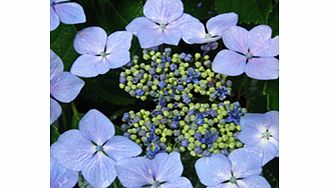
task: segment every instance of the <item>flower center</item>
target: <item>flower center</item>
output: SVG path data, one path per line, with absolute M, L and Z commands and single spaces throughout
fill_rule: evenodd
M 205 36 L 205 39 L 209 39 L 212 38 L 211 34 L 207 33 Z
M 266 130 L 266 131 L 262 133 L 262 138 L 269 140 L 270 138 L 271 136 L 272 138 L 272 134 L 273 133 L 269 132 L 269 130 Z
M 152 187 L 153 188 L 159 188 L 161 184 L 161 183 L 155 180 L 154 182 L 153 180 Z
M 233 184 L 237 184 L 237 179 L 233 176 L 232 176 L 229 181 L 229 182 Z
M 161 23 L 159 26 L 162 32 L 166 29 L 166 24 Z
M 252 59 L 253 55 L 252 53 L 248 51 L 245 55 L 245 56 L 248 60 Z
M 108 54 L 107 55 L 105 51 L 103 52 L 101 52 L 100 55 L 101 57 L 105 58 Z
M 97 152 L 102 152 L 103 150 L 103 146 L 96 146 L 95 149 Z

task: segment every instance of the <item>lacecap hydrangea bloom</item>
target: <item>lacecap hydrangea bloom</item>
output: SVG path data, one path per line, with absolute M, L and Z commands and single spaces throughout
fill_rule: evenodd
M 105 116 L 97 110 L 89 110 L 84 116 L 79 123 L 79 130 L 70 130 L 63 133 L 51 147 L 51 156 L 61 165 L 68 169 L 75 171 L 80 171 L 87 182 L 94 188 L 104 188 L 110 185 L 116 177 L 115 164 L 117 161 L 139 155 L 141 152 L 141 148 L 136 144 L 127 138 L 120 136 L 114 136 L 115 132 L 112 122 Z
M 238 137 L 245 145 L 245 147 L 250 148 L 257 148 L 264 153 L 263 161 L 263 165 L 264 165 L 275 157 L 279 156 L 279 111 L 271 111 L 264 114 L 251 113 L 247 113 L 244 117 L 241 118 L 241 131 Z
M 51 49 L 50 52 L 50 93 L 53 98 L 50 99 L 50 124 L 51 124 L 57 120 L 61 113 L 61 107 L 58 103 L 56 100 L 62 102 L 67 103 L 68 103 L 74 100 L 81 90 L 84 85 L 84 81 L 68 72 L 64 72 L 64 66 L 62 61 Z
M 183 165 L 180 159 L 180 154 L 176 152 L 169 153 L 171 154 L 163 153 L 157 154 L 153 160 L 143 157 L 139 157 L 131 159 L 123 160 L 117 163 L 116 166 L 118 177 L 123 186 L 127 188 L 145 187 L 156 188 L 193 188 L 191 183 L 186 177 L 181 177 L 183 172 Z
M 195 167 L 197 174 L 201 182 L 209 188 L 271 188 L 271 187 L 267 180 L 259 175 L 262 171 L 262 154 L 257 151 L 242 148 L 232 151 L 228 156 L 228 157 L 222 154 L 214 154 L 209 157 L 205 157 L 201 158 L 196 162 Z
M 126 30 L 133 32 L 137 36 L 139 40 L 140 46 L 143 48 L 149 48 L 161 45 L 162 44 L 178 45 L 179 42 L 182 37 L 182 32 L 180 26 L 184 23 L 194 21 L 198 22 L 198 20 L 190 15 L 183 13 L 184 9 L 181 0 L 147 0 L 144 6 L 144 13 L 145 17 L 139 17 L 135 19 L 128 25 L 127 24 Z
M 182 35 L 183 33 L 183 39 L 186 43 L 191 44 L 197 43 L 198 44 L 214 42 L 220 39 L 221 38 L 224 31 L 229 28 L 236 25 L 238 21 L 238 15 L 234 13 L 224 13 L 226 14 L 221 14 L 216 16 L 209 19 L 206 24 L 206 29 L 203 24 L 204 23 L 198 22 L 191 22 L 185 23 L 181 25 Z
M 78 4 L 74 2 L 67 2 L 70 0 L 50 0 L 50 31 L 56 30 L 55 29 L 59 26 L 60 22 L 62 22 L 66 24 L 73 24 L 84 23 L 86 20 L 85 14 L 83 8 Z
M 223 50 L 218 53 L 215 58 L 212 67 L 213 71 L 218 73 L 223 74 L 230 76 L 236 76 L 241 74 L 245 72 L 249 77 L 260 80 L 266 80 L 277 79 L 279 74 L 279 61 L 276 57 L 279 53 L 279 37 L 277 36 L 271 39 L 272 32 L 271 27 L 264 25 L 260 25 L 255 27 L 249 31 L 241 27 L 237 26 L 232 27 L 226 30 L 223 34 L 222 38 L 225 45 L 228 49 Z
M 131 46 L 132 35 L 131 32 L 125 31 L 119 31 L 115 32 L 108 36 L 102 28 L 98 27 L 88 27 L 78 32 L 75 37 L 74 42 L 74 49 L 81 55 L 76 59 L 71 68 L 71 73 L 81 77 L 94 77 L 100 74 L 105 74 L 111 69 L 118 68 L 126 64 L 130 61 L 130 54 L 129 50 Z
M 50 160 L 50 188 L 69 188 L 74 187 L 78 180 L 78 173 L 79 172 L 70 170 L 60 165 L 51 157 Z

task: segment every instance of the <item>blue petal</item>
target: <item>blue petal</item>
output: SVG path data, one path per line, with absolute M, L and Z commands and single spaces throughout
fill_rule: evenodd
M 270 111 L 265 114 L 266 118 L 269 118 L 271 123 L 271 125 L 269 129 L 269 133 L 270 131 L 272 135 L 276 140 L 279 140 L 279 112 L 277 111 Z
M 79 78 L 76 76 L 68 72 L 63 72 L 63 73 L 57 76 L 52 80 L 51 81 L 51 95 L 58 100 L 65 103 L 68 103 L 75 99 L 80 92 L 82 88 L 84 85 L 84 81 Z
M 118 161 L 127 158 L 134 157 L 140 154 L 142 151 L 139 145 L 134 142 L 130 140 L 125 137 L 119 136 L 113 136 L 104 146 L 104 150 L 110 157 L 116 161 Z
M 161 45 L 162 43 L 163 45 L 163 33 L 160 29 L 156 28 L 145 28 L 147 29 L 140 30 L 137 34 L 137 36 L 139 40 L 140 46 L 145 49 L 145 48 L 149 48 Z
M 170 181 L 166 183 L 161 185 L 161 188 L 179 188 L 177 187 L 182 188 L 193 188 L 192 184 L 191 183 L 188 179 L 184 177 L 179 177 L 181 178 L 178 178 L 172 181 Z
M 153 180 L 153 178 L 152 171 L 150 166 L 151 162 L 149 159 L 142 157 L 139 157 L 130 159 L 124 160 L 122 160 L 117 163 L 116 164 L 115 168 L 116 168 L 117 175 L 121 183 L 124 187 L 131 188 L 141 187 L 147 185 L 152 184 Z
M 241 188 L 239 187 L 235 184 L 229 183 L 224 183 L 217 186 L 213 187 L 206 187 L 209 188 Z
M 243 56 L 235 52 L 228 50 L 221 50 L 216 56 L 212 64 L 212 70 L 217 73 L 224 74 L 230 76 L 236 76 L 240 75 L 245 71 L 246 63 L 246 58 Z
M 245 72 L 249 77 L 260 80 L 270 80 L 277 79 L 279 76 L 279 63 L 278 59 L 274 58 L 251 58 L 247 64 Z
M 60 116 L 62 111 L 61 108 L 61 107 L 54 99 L 50 98 L 50 125 L 56 121 L 59 117 Z
M 208 20 L 206 25 L 208 32 L 209 33 L 213 36 L 217 36 L 221 37 L 224 31 L 231 27 L 236 25 L 238 21 L 238 15 L 235 13 L 224 13 L 226 14 L 221 14 L 217 16 L 213 17 Z
M 52 6 L 50 6 L 50 31 L 53 31 L 54 30 L 59 26 L 60 22 L 59 18 L 56 13 Z
M 231 176 L 231 164 L 227 157 L 221 154 L 214 154 L 209 157 L 205 157 L 198 159 L 195 165 L 196 172 L 200 180 L 204 185 L 208 186 L 212 186 L 214 187 L 225 181 L 229 180 Z
M 261 51 L 265 44 L 270 40 L 272 33 L 272 31 L 270 27 L 266 25 L 259 25 L 250 30 L 248 34 L 248 38 L 249 48 L 251 53 L 256 55 L 258 51 Z
M 168 181 L 172 180 L 181 176 L 183 172 L 183 166 L 180 158 L 180 154 L 177 152 L 173 152 L 168 155 L 167 153 L 160 153 L 155 156 L 155 157 L 152 161 L 152 171 L 154 176 L 157 181 L 162 182 Z
M 270 161 L 275 157 L 278 156 L 279 149 L 278 146 L 278 141 L 274 140 L 276 139 L 270 138 L 272 139 L 268 140 L 263 139 L 259 144 L 254 147 L 257 148 L 264 150 L 263 151 L 264 155 L 262 163 L 262 165 L 264 165 L 268 163 Z
M 59 75 L 63 72 L 64 68 L 64 66 L 62 61 L 51 49 L 50 51 L 50 80 L 51 80 L 58 75 Z
M 75 24 L 82 23 L 86 22 L 86 18 L 82 7 L 79 4 L 75 3 L 71 2 L 73 3 L 62 3 L 53 5 L 54 8 L 57 14 L 61 21 L 62 22 L 66 24 Z
M 183 13 L 183 3 L 179 0 L 147 0 L 144 6 L 144 15 L 148 18 L 155 22 L 165 24 L 172 22 L 180 17 Z
M 270 184 L 268 183 L 266 179 L 261 176 L 253 176 L 240 180 L 237 181 L 239 188 L 271 188 Z
M 162 33 L 163 40 L 162 42 L 166 44 L 173 45 L 177 46 L 182 36 L 181 32 L 177 29 L 165 29 Z
M 79 130 L 70 130 L 63 133 L 53 145 L 52 143 L 51 150 L 51 155 L 58 163 L 67 168 L 74 171 L 80 171 L 82 168 L 85 162 L 91 159 L 95 151 L 95 146 L 93 146 L 91 142 L 87 140 L 81 135 Z
M 187 22 L 189 23 L 182 24 L 180 27 L 181 33 L 182 31 L 182 37 L 184 41 L 188 44 L 199 43 L 203 43 L 206 35 L 206 32 L 204 26 L 201 22 Z
M 249 43 L 248 42 L 248 31 L 245 29 L 241 27 L 237 26 L 232 26 L 234 27 L 231 27 L 224 32 L 222 38 L 225 45 L 228 49 L 245 54 L 248 52 Z
M 155 23 L 150 20 L 144 17 L 139 17 L 137 18 L 136 18 L 132 21 L 126 26 L 126 30 L 131 32 L 136 35 L 137 34 L 142 30 L 147 28 L 151 29 L 149 28 L 156 28 L 157 26 Z
M 92 141 L 98 145 L 102 145 L 107 141 L 114 136 L 115 132 L 113 123 L 103 114 L 97 110 L 93 109 L 87 112 L 82 118 L 79 123 L 80 134 L 88 140 Z
M 100 56 L 85 54 L 83 55 L 79 56 L 75 61 L 72 66 L 70 72 L 75 75 L 82 77 L 91 78 L 89 77 L 94 77 L 98 75 L 107 73 L 110 69 L 110 66 L 108 61 L 104 58 Z
M 125 65 L 130 62 L 131 58 L 130 57 L 130 52 L 126 49 L 120 50 L 122 49 L 114 51 L 107 56 L 106 55 L 106 59 L 108 63 L 109 68 L 113 69 L 121 67 Z
M 234 177 L 239 178 L 244 178 L 249 176 L 256 175 L 260 174 L 262 170 L 262 166 L 263 154 L 262 150 L 255 148 L 240 148 L 242 149 L 237 149 L 231 152 L 229 156 L 229 158 L 232 164 L 232 170 Z
M 262 132 L 266 131 L 266 129 L 270 128 L 270 122 L 266 118 L 264 114 L 256 113 L 247 113 L 242 117 L 240 122 L 241 124 L 241 128 L 242 130 L 247 127 L 252 127 L 256 128 Z
M 261 139 L 261 132 L 257 129 L 253 127 L 246 127 L 241 130 L 241 131 L 238 135 L 238 139 L 244 143 L 245 144 L 249 146 L 254 146 L 258 144 L 258 143 Z
M 276 38 L 270 39 L 266 42 L 265 43 L 258 51 L 254 52 L 255 57 L 256 56 L 265 57 L 273 57 L 279 55 L 279 36 L 274 37 Z
M 86 162 L 82 169 L 82 174 L 83 176 L 90 185 L 95 188 L 105 188 L 109 186 L 115 179 L 116 178 L 115 163 L 114 161 L 99 151 L 98 153 L 93 156 L 88 162 Z
M 167 26 L 167 28 L 171 29 L 172 28 L 178 28 L 183 24 L 191 22 L 201 22 L 198 19 L 188 14 L 184 13 L 182 16 L 173 22 L 169 23 Z
M 131 46 L 132 37 L 132 33 L 131 32 L 123 31 L 118 31 L 113 33 L 108 37 L 106 45 L 106 53 L 110 53 L 114 52 L 118 50 L 129 50 Z
M 87 54 L 98 55 L 105 50 L 105 46 L 107 41 L 107 35 L 105 31 L 101 28 L 99 27 L 88 27 L 78 32 L 75 37 L 74 42 L 74 48 L 78 53 L 83 54 Z
M 72 171 L 60 165 L 52 158 L 50 160 L 50 188 L 69 188 L 74 187 L 78 180 L 78 172 L 76 171 Z

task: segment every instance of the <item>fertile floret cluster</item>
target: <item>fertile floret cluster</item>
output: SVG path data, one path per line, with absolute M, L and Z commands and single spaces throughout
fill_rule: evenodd
M 166 48 L 162 53 L 155 50 L 144 50 L 143 61 L 141 63 L 139 58 L 135 57 L 130 67 L 121 73 L 120 78 L 120 87 L 133 96 L 145 101 L 148 97 L 153 98 L 157 104 L 154 110 L 148 111 L 143 109 L 138 112 L 131 111 L 123 115 L 123 120 L 124 124 L 121 127 L 125 136 L 131 139 L 144 148 L 148 157 L 152 158 L 158 153 L 164 151 L 170 152 L 173 151 L 186 152 L 193 156 L 201 157 L 208 156 L 212 153 L 227 152 L 237 148 L 242 147 L 242 143 L 236 139 L 237 134 L 240 130 L 239 122 L 241 117 L 245 112 L 237 102 L 233 103 L 225 99 L 230 95 L 231 88 L 231 81 L 227 80 L 225 76 L 213 72 L 210 68 L 211 63 L 207 55 L 202 57 L 198 52 L 194 56 L 184 53 L 171 55 L 171 49 Z M 202 101 L 202 97 L 207 98 L 206 102 Z

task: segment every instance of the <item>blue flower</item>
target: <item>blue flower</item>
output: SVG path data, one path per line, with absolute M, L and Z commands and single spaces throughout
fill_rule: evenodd
M 129 50 L 131 46 L 132 34 L 126 31 L 119 31 L 115 32 L 108 36 L 104 30 L 99 27 L 88 27 L 78 32 L 75 37 L 74 42 L 74 48 L 81 56 L 78 57 L 73 64 L 71 69 L 71 73 L 83 77 L 94 77 L 100 74 L 105 74 L 111 69 L 119 68 L 130 62 L 131 59 Z
M 185 42 L 189 44 L 193 44 L 195 43 L 200 44 L 213 42 L 219 40 L 222 36 L 223 32 L 229 28 L 236 25 L 238 21 L 238 15 L 234 13 L 224 13 L 226 14 L 221 14 L 216 16 L 209 19 L 206 25 L 208 32 L 206 32 L 206 30 L 204 26 L 201 22 L 190 22 L 182 24 L 181 28 L 182 32 L 182 37 Z
M 243 117 L 241 119 L 241 131 L 238 137 L 245 145 L 245 147 L 249 147 L 261 149 L 264 154 L 263 165 L 264 165 L 275 157 L 279 157 L 279 113 L 276 111 L 271 111 L 264 114 L 248 113 Z
M 181 176 L 183 172 L 183 167 L 182 163 L 180 159 L 180 154 L 176 152 L 173 152 L 169 154 L 165 153 L 161 153 L 157 154 L 153 160 L 144 157 L 140 157 L 121 161 L 116 164 L 116 168 L 119 180 L 124 187 L 129 188 L 143 187 L 162 188 L 171 188 L 175 187 L 184 188 L 192 188 L 191 182 L 186 178 Z
M 50 0 L 50 31 L 56 30 L 55 29 L 59 26 L 60 22 L 62 22 L 66 24 L 74 24 L 83 23 L 87 20 L 86 19 L 83 9 L 80 5 L 74 2 L 67 2 L 70 0 Z
M 70 170 L 60 165 L 51 157 L 50 160 L 50 188 L 69 188 L 74 187 L 78 180 L 78 173 L 79 172 Z
M 255 79 L 262 80 L 269 80 L 278 78 L 279 70 L 279 62 L 277 58 L 273 58 L 279 54 L 279 37 L 271 38 L 272 32 L 271 27 L 264 25 L 260 25 L 255 27 L 249 31 L 241 27 L 235 26 L 228 29 L 223 33 L 223 41 L 228 50 L 223 50 L 218 53 L 215 58 L 212 65 L 212 70 L 217 73 L 224 74 L 230 76 L 236 76 L 241 74 L 245 72 L 247 76 Z
M 179 0 L 147 0 L 144 6 L 144 13 L 145 17 L 139 17 L 133 20 L 126 28 L 129 31 L 133 32 L 138 38 L 140 44 L 142 48 L 148 48 L 157 46 L 163 44 L 178 45 L 179 42 L 182 36 L 182 34 L 180 30 L 180 26 L 184 23 L 194 21 L 199 21 L 193 17 L 188 14 L 183 13 L 183 3 Z
M 54 98 L 61 102 L 68 103 L 74 100 L 80 92 L 85 83 L 84 82 L 84 81 L 68 72 L 64 72 L 64 66 L 62 61 L 51 49 L 50 51 L 50 93 L 53 98 L 50 98 L 50 124 L 51 124 L 57 120 L 61 113 L 61 107 L 56 100 L 52 99 Z
M 73 171 L 81 171 L 83 176 L 90 185 L 96 188 L 104 188 L 110 185 L 114 181 L 116 174 L 114 166 L 116 162 L 139 155 L 141 153 L 141 149 L 137 144 L 126 138 L 121 136 L 114 136 L 115 132 L 112 122 L 105 116 L 97 110 L 90 110 L 81 120 L 79 124 L 79 130 L 70 130 L 63 133 L 51 147 L 51 156 L 61 165 Z
M 196 171 L 199 178 L 201 182 L 209 188 L 217 187 L 220 188 L 269 188 L 271 187 L 267 180 L 259 175 L 262 171 L 262 156 L 257 151 L 244 149 L 238 149 L 231 152 L 228 157 L 222 154 L 214 154 L 209 157 L 205 157 L 198 159 L 195 165 Z

